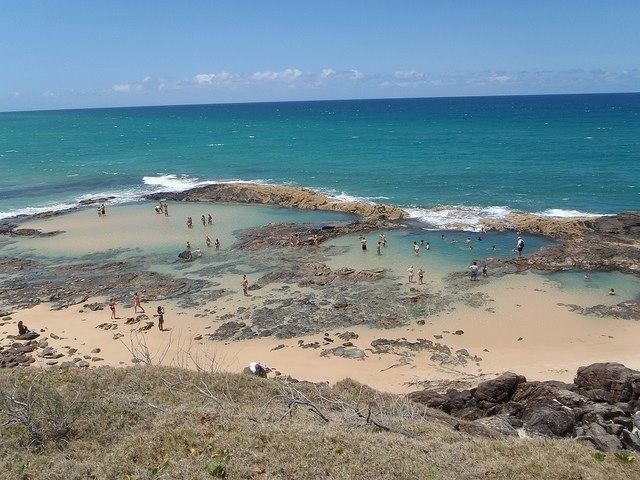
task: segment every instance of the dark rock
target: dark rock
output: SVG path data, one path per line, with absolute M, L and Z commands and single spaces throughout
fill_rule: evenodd
M 339 346 L 334 348 L 325 350 L 321 352 L 320 356 L 324 357 L 329 355 L 352 359 L 363 359 L 367 356 L 363 350 L 356 348 L 348 348 L 341 346 Z
M 546 406 L 541 406 L 532 409 L 524 411 L 521 417 L 527 430 L 547 436 L 553 436 L 562 437 L 573 433 L 576 422 L 573 412 L 569 409 L 556 409 Z
M 597 401 L 603 400 L 609 403 L 626 402 L 637 400 L 640 395 L 640 372 L 630 369 L 619 363 L 596 363 L 591 365 L 579 368 L 576 376 L 575 383 L 579 392 Z
M 526 381 L 525 377 L 511 372 L 507 372 L 494 379 L 483 382 L 476 387 L 472 392 L 473 396 L 478 400 L 483 401 L 487 401 L 493 403 L 503 403 L 511 399 L 519 384 Z
M 630 450 L 634 450 L 640 452 L 640 437 L 635 433 L 626 429 L 623 429 L 621 438 L 623 445 Z

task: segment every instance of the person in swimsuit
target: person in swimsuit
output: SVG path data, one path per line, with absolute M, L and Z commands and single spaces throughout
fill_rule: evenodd
M 133 298 L 134 310 L 134 314 L 137 313 L 138 308 L 140 308 L 141 312 L 141 313 L 145 313 L 145 311 L 141 304 L 141 299 L 137 292 L 135 292 Z
M 419 257 L 420 247 L 417 242 L 414 241 L 413 245 L 414 255 Z
M 207 221 L 208 225 L 212 225 L 212 216 L 213 215 L 209 214 L 207 216 Z
M 380 240 L 379 242 L 378 240 L 376 250 L 377 251 L 377 255 L 381 255 L 381 248 L 382 244 Z
M 22 321 L 19 321 L 17 326 L 18 328 L 18 334 L 20 335 L 24 335 L 28 333 L 29 331 L 28 327 L 25 325 L 24 325 Z
M 205 240 L 207 247 L 211 247 L 212 245 L 212 244 L 211 240 L 209 236 L 206 236 L 206 240 Z
M 189 250 L 191 249 L 191 246 L 189 241 L 187 241 L 186 244 L 186 249 Z
M 248 291 L 248 289 L 249 283 L 245 273 L 242 279 L 241 284 L 244 296 L 249 296 Z
M 613 296 L 617 295 L 616 294 L 614 289 L 612 287 L 608 293 L 608 295 Z
M 163 328 L 164 321 L 164 317 L 165 311 L 163 307 L 158 305 L 157 310 L 158 323 L 159 329 L 160 331 L 164 331 L 164 326 Z
M 106 208 L 104 202 L 101 206 L 101 213 L 103 216 L 106 215 Z
M 205 215 L 202 215 L 201 217 L 201 221 L 204 227 L 205 225 L 206 227 L 206 220 Z
M 168 206 L 165 202 L 163 206 L 164 215 L 167 216 L 168 216 Z
M 430 243 L 428 242 L 426 242 L 425 250 L 426 248 L 426 250 L 430 250 Z
M 469 268 L 470 272 L 470 277 L 471 281 L 476 281 L 478 277 L 478 268 L 477 263 L 475 260 Z
M 418 275 L 418 281 L 419 285 L 423 285 L 424 273 L 426 272 L 421 268 L 419 268 L 417 273 Z
M 411 266 L 407 269 L 408 277 L 408 281 L 409 283 L 413 283 L 414 275 L 415 271 L 413 266 Z
M 367 241 L 365 237 L 363 235 L 360 239 L 362 251 L 366 251 L 367 249 Z
M 217 237 L 214 243 L 215 249 L 218 250 L 220 249 L 220 242 L 218 238 Z
M 111 319 L 116 319 L 116 307 L 117 303 L 114 298 L 110 298 L 108 304 L 111 311 Z

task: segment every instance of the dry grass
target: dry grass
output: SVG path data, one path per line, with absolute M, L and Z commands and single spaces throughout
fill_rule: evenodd
M 449 427 L 446 415 L 425 409 L 398 396 L 382 394 L 348 379 L 331 388 L 232 374 L 197 372 L 159 367 L 142 366 L 118 369 L 107 367 L 87 371 L 7 372 L 0 373 L 0 393 L 4 395 L 17 385 L 26 390 L 35 382 L 55 400 L 58 412 L 73 413 L 63 436 L 50 431 L 39 445 L 32 440 L 25 425 L 9 420 L 6 404 L 0 405 L 0 424 L 11 421 L 0 430 L 0 479 L 209 479 L 214 478 L 263 479 L 416 479 L 625 479 L 640 478 L 638 460 L 628 463 L 609 455 L 598 461 L 592 449 L 571 441 L 551 441 L 508 439 L 493 440 L 460 433 Z M 68 408 L 59 406 L 61 400 Z

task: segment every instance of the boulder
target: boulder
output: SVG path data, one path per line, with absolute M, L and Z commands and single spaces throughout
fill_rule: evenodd
M 527 431 L 537 433 L 546 436 L 551 436 L 562 437 L 572 434 L 576 424 L 574 413 L 569 409 L 563 408 L 557 409 L 547 406 L 541 406 L 528 410 L 524 411 L 521 418 Z
M 626 448 L 640 452 L 640 438 L 637 434 L 630 431 L 625 428 L 622 432 L 622 442 Z
M 509 401 L 515 392 L 519 384 L 527 381 L 525 377 L 511 372 L 507 372 L 494 379 L 483 382 L 476 387 L 472 392 L 473 397 L 481 401 L 485 401 L 497 404 Z
M 506 416 L 498 415 L 482 418 L 475 420 L 475 423 L 496 431 L 501 434 L 505 436 L 512 436 L 517 437 L 518 435 L 517 431 L 511 424 L 509 420 Z
M 579 368 L 575 379 L 575 383 L 580 393 L 587 396 L 595 401 L 605 401 L 609 403 L 628 402 L 637 400 L 640 395 L 640 372 L 630 369 L 619 363 L 596 363 L 591 365 Z
M 601 451 L 608 452 L 613 452 L 621 450 L 622 445 L 618 437 L 607 432 L 605 428 L 596 423 L 592 423 L 584 427 L 585 435 L 584 439 L 591 442 L 595 448 Z

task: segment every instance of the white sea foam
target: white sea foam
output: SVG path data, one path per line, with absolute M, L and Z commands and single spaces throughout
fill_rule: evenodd
M 606 216 L 604 214 L 590 213 L 576 210 L 572 210 L 553 208 L 555 209 L 549 209 L 539 212 L 537 212 L 534 214 L 546 217 L 555 218 L 593 218 L 602 216 Z
M 8 218 L 20 216 L 25 215 L 34 215 L 47 212 L 60 211 L 65 210 L 76 207 L 78 203 L 53 203 L 35 207 L 26 207 L 13 210 L 6 212 L 0 212 L 0 220 Z
M 413 207 L 405 209 L 410 218 L 418 219 L 426 224 L 431 229 L 461 229 L 479 231 L 482 227 L 482 222 L 487 219 L 498 220 L 505 219 L 513 210 L 503 206 L 476 207 L 470 206 L 439 206 L 432 208 L 423 208 Z

